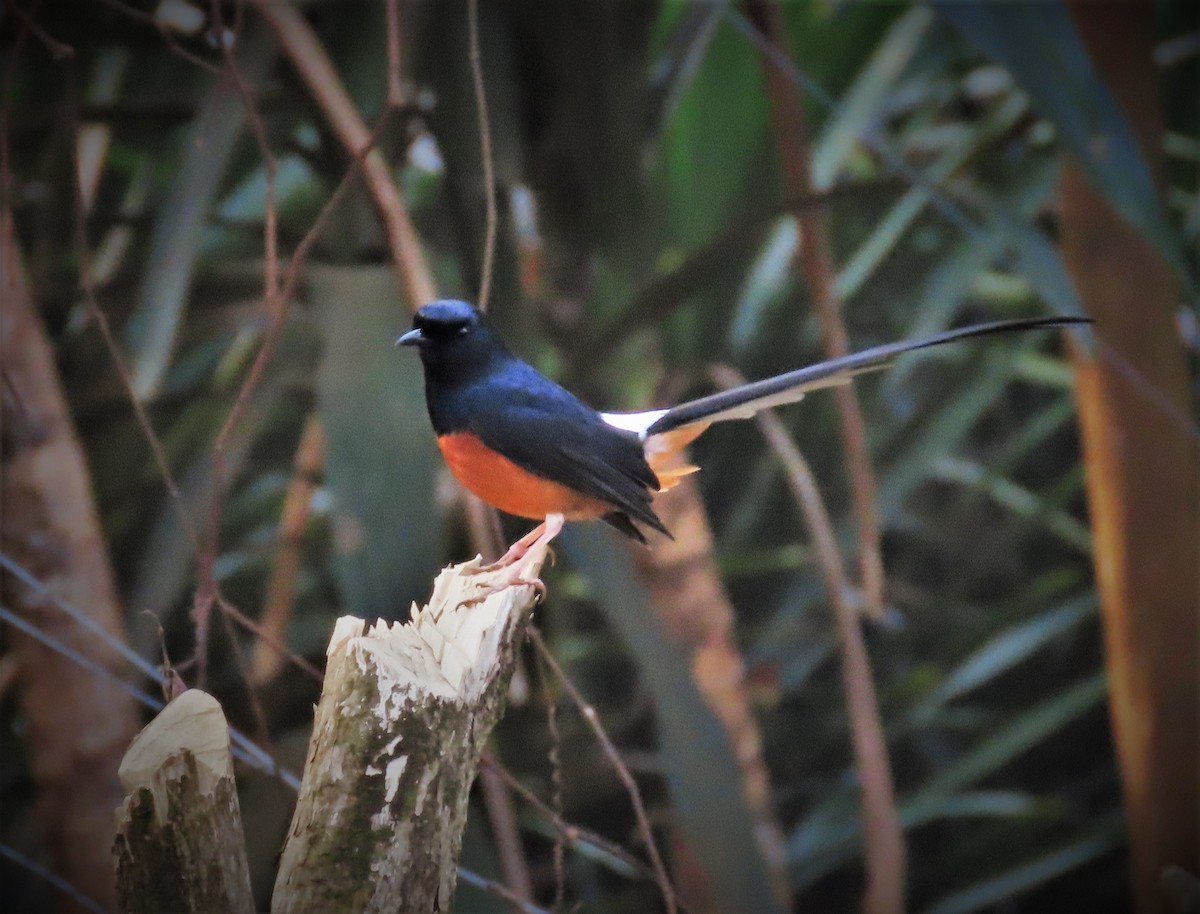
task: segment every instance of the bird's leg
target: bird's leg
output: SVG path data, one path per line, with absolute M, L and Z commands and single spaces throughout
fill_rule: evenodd
M 536 589 L 540 599 L 545 597 L 546 589 L 539 578 L 527 579 L 523 576 L 524 568 L 519 564 L 521 559 L 531 551 L 549 544 L 562 529 L 565 520 L 563 514 L 549 514 L 543 523 L 515 543 L 501 559 L 491 565 L 475 569 L 466 573 L 475 574 L 503 569 L 504 573 L 496 580 L 486 585 L 483 591 L 463 604 L 472 605 L 481 602 L 492 594 L 511 586 L 528 585 Z
M 476 573 L 488 572 L 515 565 L 530 551 L 540 546 L 547 545 L 561 532 L 565 521 L 564 515 L 560 513 L 548 514 L 543 522 L 514 543 L 500 559 L 478 569 Z

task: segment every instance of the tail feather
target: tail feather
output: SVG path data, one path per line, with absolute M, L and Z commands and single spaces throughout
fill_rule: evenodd
M 713 422 L 749 418 L 761 410 L 797 401 L 810 391 L 847 383 L 859 374 L 885 369 L 904 353 L 966 339 L 1001 333 L 1018 332 L 1091 323 L 1089 319 L 1081 317 L 1051 317 L 992 322 L 949 331 L 922 339 L 886 344 L 687 402 L 660 413 L 631 414 L 650 420 L 641 435 L 649 442 L 666 434 L 700 428 L 689 440 L 699 434 Z
M 686 476 L 698 471 L 699 467 L 682 463 L 681 458 L 687 446 L 708 428 L 709 422 L 700 421 L 678 429 L 647 437 L 644 443 L 644 454 L 647 462 L 659 480 L 658 492 L 663 492 L 672 489 Z

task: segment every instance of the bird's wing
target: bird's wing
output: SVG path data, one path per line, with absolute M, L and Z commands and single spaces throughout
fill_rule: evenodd
M 547 379 L 534 380 L 521 374 L 507 379 L 505 383 L 490 382 L 484 395 L 489 402 L 475 405 L 469 430 L 486 445 L 529 472 L 608 503 L 638 521 L 665 533 L 665 529 L 651 508 L 651 494 L 659 488 L 659 480 L 646 461 L 641 442 L 635 433 L 615 428 L 602 420 L 599 414 Z

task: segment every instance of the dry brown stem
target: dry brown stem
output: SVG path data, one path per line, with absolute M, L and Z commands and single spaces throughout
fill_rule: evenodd
M 306 420 L 293 462 L 293 473 L 285 496 L 278 534 L 278 549 L 271 570 L 259 626 L 265 638 L 256 643 L 251 662 L 251 683 L 260 685 L 274 679 L 282 666 L 283 656 L 267 642 L 285 644 L 287 627 L 292 615 L 296 580 L 301 564 L 301 539 L 309 517 L 312 495 L 324 464 L 325 438 L 319 418 L 314 412 Z
M 1180 425 L 1174 417 L 1195 415 L 1187 357 L 1174 322 L 1180 291 L 1175 276 L 1162 258 L 1089 182 L 1078 165 L 1067 164 L 1060 187 L 1063 258 L 1081 299 L 1107 346 L 1098 358 L 1071 339 L 1090 513 L 1094 532 L 1094 560 L 1104 626 L 1111 717 L 1129 827 L 1136 909 L 1141 914 L 1167 910 L 1158 880 L 1169 865 L 1200 872 L 1200 683 L 1195 672 L 1200 633 L 1200 455 L 1189 424 Z M 1161 117 L 1158 76 L 1152 64 L 1153 10 L 1148 4 L 1072 4 L 1081 37 L 1135 130 L 1151 169 L 1161 169 Z M 1148 384 L 1171 409 L 1147 408 L 1143 386 Z
M 904 910 L 906 850 L 897 808 L 886 742 L 873 681 L 871 668 L 849 582 L 844 571 L 833 528 L 814 477 L 800 451 L 777 416 L 767 410 L 755 417 L 767 442 L 784 467 L 786 479 L 811 535 L 832 606 L 843 653 L 842 677 L 852 735 L 855 763 L 862 791 L 861 803 L 867 872 L 867 884 L 862 907 L 867 914 L 894 914 Z M 746 383 L 745 379 L 732 369 L 721 365 L 713 369 L 714 382 L 726 388 Z
M 633 549 L 636 565 L 669 637 L 684 644 L 691 657 L 691 671 L 698 691 L 722 725 L 739 766 L 743 799 L 755 822 L 760 853 L 772 878 L 771 890 L 781 909 L 790 907 L 784 835 L 772 809 L 770 781 L 763 754 L 762 741 L 746 681 L 744 660 L 734 637 L 734 611 L 717 570 L 712 532 L 697 487 L 687 478 L 655 503 L 655 509 L 675 538 L 655 537 L 649 549 Z M 701 906 L 698 899 L 688 899 L 694 907 Z
M 870 461 L 863 418 L 854 387 L 844 384 L 833 391 L 841 421 L 843 446 L 845 450 L 858 529 L 859 563 L 865 609 L 878 618 L 883 613 L 885 580 L 880 545 L 875 476 Z M 802 207 L 796 214 L 800 236 L 799 251 L 801 266 L 819 315 L 827 357 L 833 358 L 849 353 L 849 344 L 835 283 L 836 278 L 827 213 L 823 206 Z M 790 195 L 801 198 L 813 195 L 810 136 L 800 87 L 764 53 L 762 59 L 784 176 Z M 750 14 L 770 45 L 782 53 L 787 53 L 786 29 L 777 4 L 768 0 L 755 0 L 750 6 Z
M 354 158 L 363 155 L 362 168 L 368 191 L 381 219 L 400 282 L 410 308 L 415 308 L 436 298 L 436 288 L 407 207 L 394 184 L 386 162 L 380 152 L 373 148 L 373 135 L 355 107 L 323 45 L 299 10 L 270 0 L 251 0 L 252 4 L 273 29 L 285 53 L 349 155 Z
M 49 584 L 55 596 L 84 609 L 114 638 L 124 639 L 121 607 L 95 507 L 88 471 L 60 385 L 54 355 L 38 316 L 18 250 L 10 212 L 0 213 L 0 362 L 3 366 L 4 465 L 0 478 L 0 549 Z M 38 790 L 39 821 L 58 873 L 85 895 L 110 908 L 116 901 L 109 849 L 112 810 L 122 798 L 115 777 L 121 755 L 136 730 L 137 715 L 130 696 L 109 680 L 84 669 L 34 639 L 13 632 L 11 652 L 19 668 L 21 709 L 27 724 L 31 771 Z M 15 579 L 5 574 L 3 600 L 19 614 L 101 668 L 110 668 L 113 659 L 96 638 L 64 618 L 47 594 L 11 586 Z

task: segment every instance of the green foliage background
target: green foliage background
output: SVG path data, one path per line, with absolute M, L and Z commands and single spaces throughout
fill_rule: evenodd
M 1047 335 L 928 352 L 859 385 L 880 491 L 891 620 L 867 630 L 908 840 L 913 911 L 1126 910 L 1125 838 L 1111 742 L 1070 376 Z M 783 190 L 758 51 L 719 4 L 483 2 L 483 55 L 503 210 L 493 314 L 518 351 L 601 407 L 642 407 L 660 391 L 701 392 L 709 362 L 730 362 L 752 378 L 821 358 L 819 329 L 789 257 L 796 238 Z M 261 294 L 265 167 L 235 95 L 165 46 L 162 35 L 99 3 L 45 2 L 37 21 L 76 54 L 64 62 L 29 44 L 12 76 L 9 122 L 16 220 L 89 458 L 136 648 L 156 659 L 159 622 L 173 657 L 190 655 L 192 561 L 116 374 L 79 299 L 71 170 L 77 124 L 107 124 L 112 141 L 86 226 L 104 308 L 118 328 L 191 511 L 200 517 L 211 493 L 209 450 L 265 327 Z M 1113 103 L 1071 48 L 1070 18 L 1060 6 L 784 3 L 796 65 L 833 97 L 832 109 L 809 97 L 815 172 L 829 199 L 846 325 L 856 348 L 975 320 L 1079 310 L 1054 247 L 1054 192 L 1062 157 L 1099 131 L 1123 157 L 1095 180 L 1172 260 L 1182 263 L 1200 231 L 1196 56 L 1162 65 L 1169 173 L 1165 211 L 1155 206 Z M 304 559 L 289 644 L 318 660 L 337 613 L 401 617 L 441 563 L 466 557 L 462 518 L 449 513 L 415 362 L 390 344 L 408 320 L 372 209 L 356 187 L 311 254 L 281 347 L 233 443 L 234 481 L 217 570 L 226 597 L 252 616 L 261 605 L 293 454 L 306 415 L 317 409 L 330 437 L 325 473 L 303 541 Z M 776 465 L 750 425 L 714 428 L 694 451 L 754 690 L 797 910 L 852 910 L 861 891 L 860 824 L 832 621 L 806 536 Z M 684 665 L 663 655 L 655 618 L 608 533 L 590 529 L 567 534 L 539 623 L 646 786 L 658 821 L 711 829 L 739 805 L 736 769 L 699 761 L 723 758 Z M 412 65 L 412 100 L 380 138 L 446 294 L 473 297 L 483 236 L 482 180 L 462 3 L 405 4 L 405 53 Z M 347 167 L 345 154 L 259 22 L 247 11 L 237 46 L 276 157 L 281 244 L 294 247 Z M 303 6 L 366 119 L 383 112 L 386 64 L 382 3 L 311 2 Z M 621 788 L 575 714 L 560 717 L 565 818 L 629 844 L 633 820 Z M 832 401 L 818 395 L 782 415 L 814 467 L 846 548 L 853 547 L 849 503 Z M 598 847 L 568 853 L 568 894 L 590 911 L 644 911 L 654 906 L 654 885 Z M 537 792 L 549 796 L 550 742 L 536 669 L 533 694 L 502 721 L 498 756 Z M 316 686 L 291 673 L 262 696 L 276 748 L 298 766 Z M 285 826 L 287 800 L 247 775 L 243 805 L 261 895 Z M 520 284 L 512 191 L 535 199 L 543 249 L 537 294 Z M 28 772 L 7 754 L 0 785 L 4 841 L 17 841 L 31 818 Z M 235 723 L 251 724 L 245 689 L 225 633 L 215 635 L 213 684 Z M 535 809 L 523 810 L 522 835 L 541 891 L 552 893 L 551 826 Z M 468 835 L 466 866 L 495 876 L 494 852 L 482 818 Z M 1197 27 L 1182 0 L 1156 5 L 1164 42 Z M 500 910 L 499 900 L 462 890 L 460 910 Z M 201 33 L 178 41 L 207 60 L 220 61 Z M 13 706 L 4 703 L 5 740 L 21 740 Z M 877 148 L 880 144 L 928 181 L 916 184 Z M 728 846 L 731 869 L 753 847 Z

